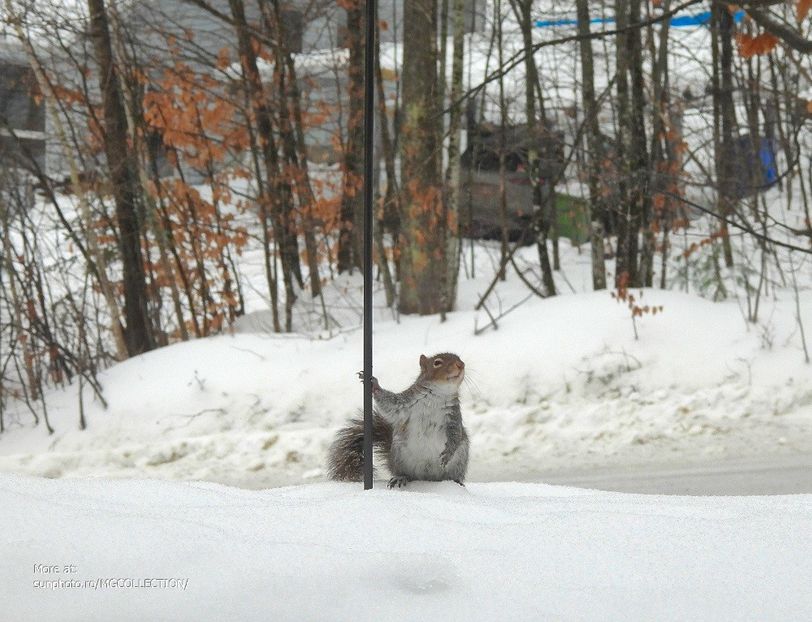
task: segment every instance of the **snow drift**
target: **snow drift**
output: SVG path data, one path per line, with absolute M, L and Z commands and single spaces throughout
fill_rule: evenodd
M 667 497 L 595 492 L 535 484 L 413 484 L 408 491 L 363 490 L 352 484 L 321 484 L 252 492 L 211 484 L 150 481 L 58 480 L 2 475 L 0 479 L 0 596 L 4 619 L 115 620 L 358 620 L 605 620 L 609 619 L 802 620 L 812 616 L 812 558 L 808 542 L 812 527 L 812 494 L 775 497 Z M 69 572 L 42 572 L 48 565 L 67 566 Z
M 682 292 L 646 290 L 642 303 L 664 306 L 664 313 L 637 319 L 640 339 L 635 341 L 628 309 L 603 292 L 530 300 L 477 338 L 471 332 L 489 320 L 482 312 L 459 311 L 442 324 L 437 317 L 402 317 L 399 323 L 381 318 L 376 325 L 375 373 L 384 387 L 401 391 L 417 376 L 419 354 L 454 350 L 466 361 L 468 381 L 462 392 L 463 417 L 473 439 L 469 480 L 518 477 L 559 467 L 611 461 L 686 459 L 691 455 L 718 457 L 807 450 L 812 446 L 812 379 L 799 346 L 792 302 L 775 302 L 766 323 L 748 328 L 735 302 L 715 303 Z M 106 410 L 86 392 L 84 404 L 88 427 L 79 431 L 76 386 L 46 396 L 55 436 L 49 437 L 42 426 L 30 427 L 24 407 L 6 415 L 8 430 L 0 438 L 0 469 L 50 477 L 74 476 L 149 477 L 214 481 L 257 488 L 323 478 L 326 449 L 335 430 L 362 405 L 362 391 L 354 373 L 360 368 L 361 333 L 353 330 L 324 340 L 301 335 L 235 334 L 181 343 L 130 359 L 103 372 L 101 380 L 109 406 Z M 525 294 L 518 279 L 501 290 L 507 305 Z M 474 283 L 461 283 L 461 307 L 473 308 Z M 804 291 L 804 314 L 812 308 L 810 294 Z M 764 345 L 764 331 L 769 329 L 773 346 Z

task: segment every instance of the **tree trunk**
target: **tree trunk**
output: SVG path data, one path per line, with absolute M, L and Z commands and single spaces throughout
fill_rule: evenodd
M 444 306 L 447 311 L 453 310 L 453 302 L 456 298 L 457 285 L 460 265 L 459 209 L 460 205 L 461 133 L 462 112 L 463 72 L 465 0 L 453 0 L 452 9 L 452 30 L 453 36 L 452 77 L 449 97 L 451 106 L 449 125 L 448 168 L 446 179 L 447 190 L 446 197 L 446 239 L 445 248 L 446 280 L 444 289 L 445 301 Z
M 276 143 L 273 133 L 273 122 L 271 112 L 267 105 L 257 64 L 257 59 L 249 29 L 247 24 L 242 0 L 228 0 L 237 37 L 242 70 L 256 124 L 257 138 L 262 152 L 267 181 L 266 190 L 267 196 L 260 197 L 260 201 L 270 205 L 270 214 L 279 251 L 286 294 L 285 309 L 285 331 L 292 331 L 292 308 L 296 298 L 292 278 L 294 266 L 298 264 L 298 252 L 295 232 L 291 226 L 291 191 L 289 183 L 282 177 Z
M 528 135 L 531 139 L 528 151 L 527 162 L 533 197 L 537 246 L 544 288 L 547 296 L 557 295 L 547 246 L 552 220 L 556 218 L 554 190 L 552 186 L 553 179 L 548 179 L 548 186 L 542 187 L 539 144 L 548 145 L 549 129 L 541 97 L 539 75 L 533 52 L 532 29 L 533 25 L 532 10 L 532 0 L 512 0 L 512 7 L 520 24 L 523 40 L 526 75 L 525 86 L 525 99 Z M 539 110 L 536 106 L 536 95 L 539 95 Z M 536 113 L 540 113 L 540 124 Z
M 141 224 L 138 217 L 136 203 L 136 185 L 132 165 L 133 156 L 128 142 L 126 113 L 123 105 L 118 78 L 118 70 L 113 56 L 110 33 L 104 0 L 88 0 L 91 30 L 99 68 L 99 85 L 103 102 L 104 129 L 103 133 L 104 147 L 112 185 L 118 229 L 117 239 L 122 261 L 126 344 L 129 356 L 133 356 L 152 349 L 153 343 L 148 316 L 146 282 L 140 242 Z
M 580 37 L 580 52 L 582 72 L 582 90 L 584 114 L 586 127 L 586 140 L 589 152 L 589 157 L 587 162 L 590 203 L 590 236 L 593 290 L 606 289 L 606 275 L 604 257 L 603 223 L 605 219 L 605 209 L 600 182 L 599 171 L 603 161 L 602 147 L 598 121 L 598 108 L 595 95 L 594 78 L 594 67 L 591 41 L 588 37 L 590 32 L 588 4 L 587 0 L 577 0 L 578 33 Z
M 400 195 L 396 178 L 395 157 L 395 150 L 390 132 L 383 78 L 380 62 L 380 26 L 376 24 L 376 50 L 374 64 L 377 95 L 377 102 L 384 164 L 386 173 L 386 185 L 382 209 L 379 215 L 375 234 L 379 257 L 379 268 L 382 273 L 384 282 L 387 306 L 393 306 L 395 301 L 395 287 L 385 250 L 383 239 L 384 230 L 388 230 L 394 241 L 398 241 L 400 225 Z M 399 260 L 396 256 L 394 260 L 395 266 L 399 265 Z M 399 272 L 396 266 L 396 274 Z
M 431 314 L 440 312 L 443 307 L 442 285 L 445 269 L 444 237 L 441 222 L 443 215 L 438 159 L 441 147 L 437 98 L 436 0 L 411 0 L 403 5 L 404 42 L 402 84 L 403 117 L 401 129 L 401 153 L 403 205 L 401 236 L 399 242 L 401 253 L 401 280 L 400 309 L 402 313 Z
M 651 284 L 650 277 L 644 273 L 644 257 L 639 257 L 639 235 L 642 229 L 644 237 L 650 224 L 650 194 L 648 148 L 646 136 L 644 77 L 643 72 L 642 47 L 641 0 L 630 0 L 629 23 L 634 26 L 628 31 L 630 60 L 629 68 L 631 81 L 631 136 L 630 151 L 631 189 L 630 204 L 632 217 L 629 230 L 628 249 L 629 283 L 641 287 Z
M 311 293 L 314 298 L 321 295 L 321 284 L 313 214 L 315 199 L 310 178 L 301 107 L 301 95 L 294 61 L 285 36 L 279 0 L 271 0 L 272 7 L 262 3 L 262 9 L 271 32 L 271 39 L 275 42 L 274 51 L 277 66 L 284 66 L 287 72 L 287 80 L 282 101 L 280 118 L 284 124 L 283 131 L 286 157 L 302 177 L 295 183 L 304 225 L 304 235 L 310 278 Z M 292 124 L 286 108 L 289 104 L 293 117 Z
M 615 0 L 615 9 L 617 28 L 619 32 L 616 38 L 616 90 L 617 94 L 616 103 L 617 112 L 616 153 L 619 177 L 617 181 L 619 201 L 617 207 L 617 246 L 615 270 L 616 285 L 633 283 L 635 266 L 629 264 L 632 254 L 636 261 L 636 248 L 637 232 L 634 227 L 631 185 L 631 140 L 632 124 L 629 97 L 629 86 L 628 75 L 631 55 L 629 48 L 630 40 L 627 30 L 629 0 Z
M 363 110 L 364 78 L 363 74 L 364 60 L 364 34 L 363 3 L 359 0 L 351 0 L 346 11 L 347 37 L 346 41 L 349 49 L 348 82 L 349 116 L 347 122 L 347 133 L 343 156 L 343 183 L 340 210 L 340 228 L 338 252 L 338 271 L 342 272 L 361 267 L 363 259 L 361 245 L 362 237 L 363 199 L 362 183 L 363 177 L 364 145 Z
M 500 116 L 498 150 L 498 158 L 499 184 L 498 197 L 500 233 L 500 259 L 498 277 L 502 282 L 506 280 L 509 246 L 508 213 L 506 179 L 507 135 L 507 107 L 504 84 L 505 74 L 500 73 L 498 81 L 498 99 Z M 504 66 L 503 45 L 503 30 L 502 5 L 501 0 L 496 0 L 494 4 L 494 27 L 496 31 L 497 63 L 500 68 Z M 528 130 L 531 125 L 528 121 Z M 533 151 L 532 145 L 529 151 Z M 528 97 L 532 94 L 531 90 Z
M 644 232 L 644 248 L 641 260 L 641 270 L 644 275 L 644 285 L 653 286 L 653 274 L 654 256 L 656 249 L 655 226 L 663 230 L 662 242 L 661 287 L 665 286 L 665 277 L 668 237 L 668 233 L 671 223 L 674 200 L 661 193 L 665 191 L 677 193 L 678 189 L 675 184 L 676 171 L 674 167 L 676 160 L 675 138 L 676 128 L 671 112 L 669 88 L 668 59 L 669 21 L 662 23 L 659 39 L 659 48 L 655 43 L 654 30 L 652 26 L 648 27 L 651 55 L 654 60 L 652 71 L 653 100 L 652 113 L 653 117 L 650 155 L 648 173 L 651 184 L 651 194 L 658 194 L 659 204 L 652 203 L 651 223 Z M 664 0 L 663 11 L 670 11 L 671 0 Z
M 722 219 L 721 229 L 725 264 L 728 268 L 733 267 L 733 256 L 726 223 L 724 219 L 729 218 L 733 211 L 735 200 L 735 154 L 734 137 L 736 130 L 735 106 L 733 100 L 733 47 L 732 43 L 733 31 L 733 19 L 727 7 L 723 7 L 714 2 L 712 8 L 715 13 L 720 51 L 718 92 L 713 95 L 719 98 L 719 113 L 721 125 L 721 153 L 717 153 L 719 208 Z

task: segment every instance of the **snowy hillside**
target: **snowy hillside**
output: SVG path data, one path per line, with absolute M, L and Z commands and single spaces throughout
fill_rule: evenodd
M 327 484 L 262 491 L 246 491 L 199 483 L 52 481 L 0 475 L 0 557 L 0 596 L 5 620 L 59 619 L 63 621 L 288 620 L 560 620 L 804 620 L 812 610 L 812 559 L 809 554 L 809 535 L 812 531 L 812 496 L 670 498 L 595 492 L 533 484 L 416 484 L 410 492 L 379 490 L 363 492 L 351 484 Z
M 662 306 L 664 312 L 636 319 L 639 339 L 635 340 L 630 311 L 607 292 L 567 293 L 588 288 L 588 252 L 566 247 L 559 285 L 563 295 L 550 299 L 526 298 L 529 293 L 513 272 L 488 303 L 492 315 L 526 301 L 476 337 L 474 331 L 488 326 L 488 314 L 472 309 L 494 274 L 488 264 L 495 259 L 487 245 L 479 249 L 478 279 L 461 279 L 459 310 L 442 323 L 438 317 L 401 317 L 399 322 L 382 306 L 375 327 L 375 373 L 384 387 L 401 391 L 417 376 L 419 354 L 456 351 L 468 365 L 462 399 L 463 415 L 472 437 L 471 480 L 536 478 L 552 471 L 594 465 L 760 455 L 812 450 L 812 376 L 804 359 L 791 291 L 763 302 L 762 321 L 748 324 L 742 315 L 743 300 L 714 303 L 693 294 L 659 290 L 644 291 L 641 303 Z M 47 395 L 46 403 L 55 434 L 49 437 L 43 426 L 34 427 L 22 403 L 5 416 L 9 430 L 0 437 L 0 469 L 50 477 L 74 476 L 141 477 L 206 480 L 252 488 L 324 479 L 325 452 L 335 430 L 362 405 L 362 390 L 354 374 L 362 366 L 360 329 L 339 332 L 290 335 L 242 332 L 173 345 L 116 365 L 101 375 L 107 410 L 85 389 L 84 405 L 88 429 L 78 430 L 79 404 L 76 385 Z M 336 315 L 345 312 L 348 327 L 361 296 L 359 279 L 336 280 L 330 291 Z M 801 290 L 799 302 L 805 324 L 812 327 L 812 292 Z M 243 332 L 262 324 L 256 313 L 239 323 Z M 531 262 L 535 248 L 522 250 Z

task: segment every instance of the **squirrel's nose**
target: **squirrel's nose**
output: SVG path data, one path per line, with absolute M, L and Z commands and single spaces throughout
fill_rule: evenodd
M 456 365 L 458 369 L 462 370 L 464 367 L 465 366 L 463 362 L 461 361 L 457 361 Z

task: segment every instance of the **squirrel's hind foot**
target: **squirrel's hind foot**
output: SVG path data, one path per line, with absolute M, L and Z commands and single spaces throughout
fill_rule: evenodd
M 405 487 L 408 482 L 408 478 L 404 476 L 395 476 L 390 479 L 387 486 L 389 489 L 396 488 L 400 489 Z

